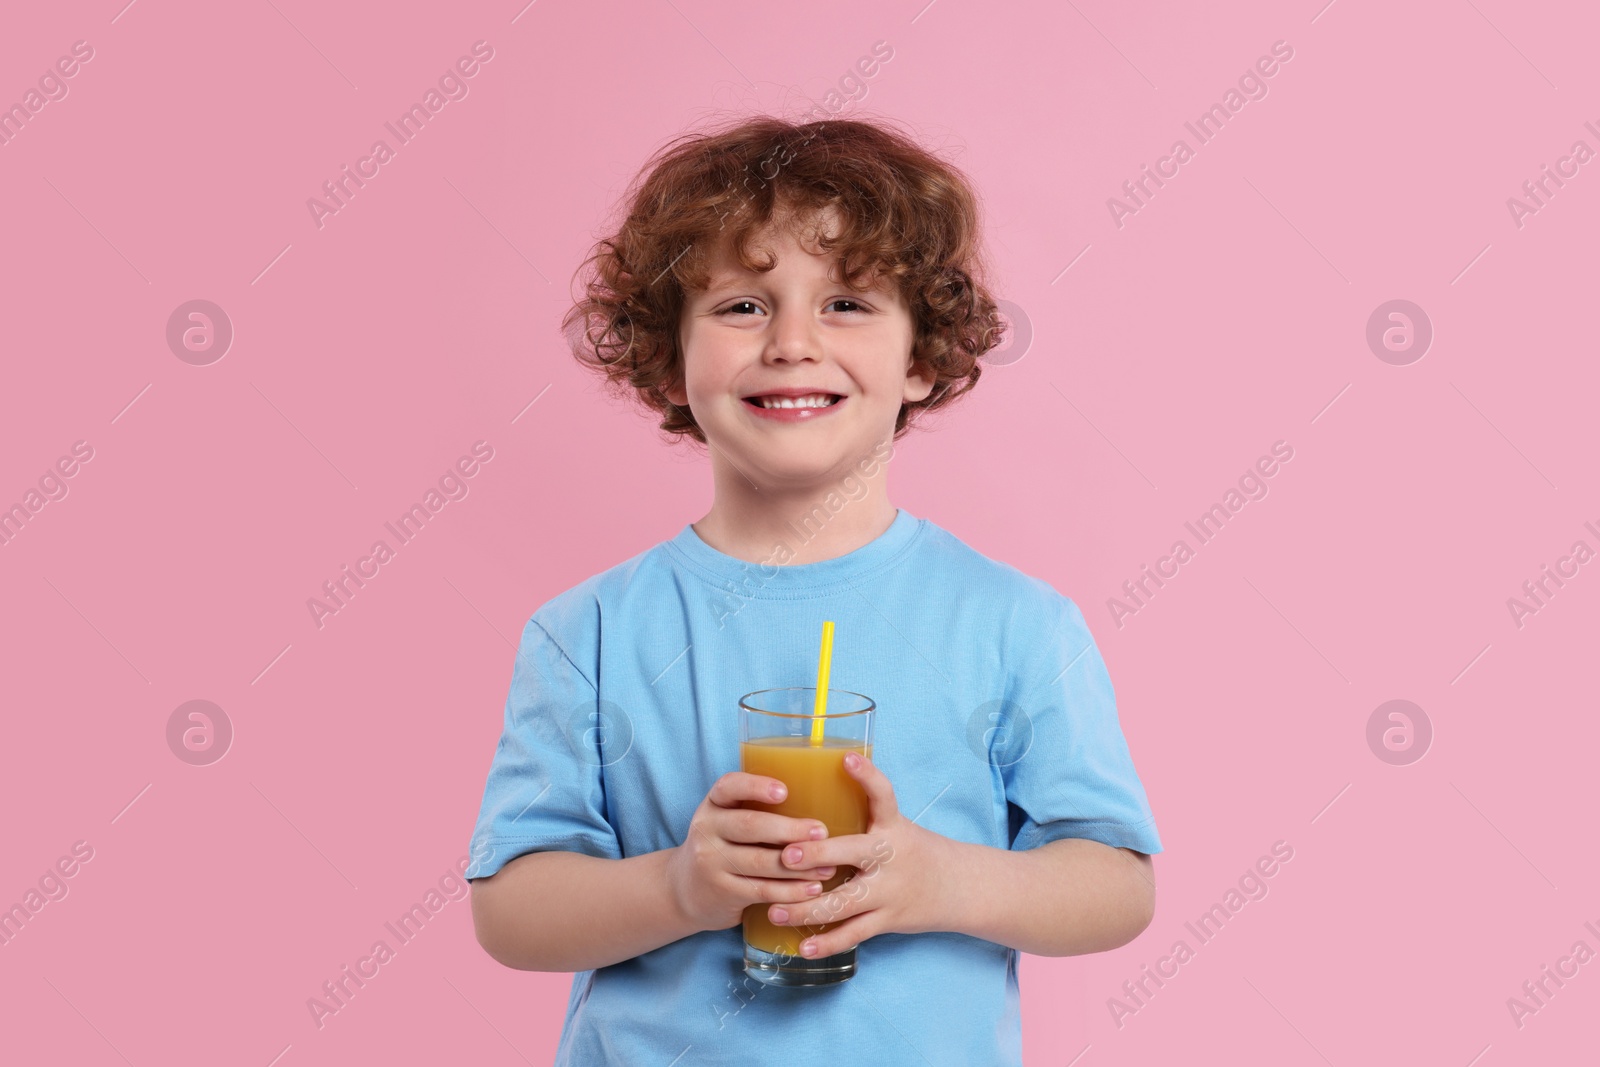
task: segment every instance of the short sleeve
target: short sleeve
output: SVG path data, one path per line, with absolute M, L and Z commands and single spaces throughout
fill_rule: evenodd
M 524 627 L 505 708 L 503 729 L 490 768 L 478 820 L 471 838 L 470 861 L 465 878 L 490 877 L 514 857 L 532 851 L 556 850 L 579 852 L 603 858 L 621 858 L 620 842 L 607 817 L 600 747 L 598 692 L 535 617 Z
M 1027 850 L 1062 837 L 1086 838 L 1148 854 L 1163 851 L 1154 819 L 1119 723 L 1114 692 L 1108 672 L 1080 610 L 1071 600 L 1057 594 L 1054 636 L 1027 662 L 1031 673 L 1004 716 L 1005 744 L 989 748 L 1004 781 L 1013 850 Z M 1047 621 L 1040 631 L 1051 632 Z

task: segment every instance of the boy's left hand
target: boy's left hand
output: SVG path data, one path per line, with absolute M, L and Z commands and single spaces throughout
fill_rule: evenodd
M 808 958 L 821 958 L 845 951 L 880 933 L 915 933 L 941 929 L 945 892 L 956 872 L 947 855 L 950 839 L 918 825 L 899 811 L 890 780 L 870 761 L 852 752 L 844 758 L 846 771 L 862 785 L 871 804 L 868 832 L 787 845 L 781 858 L 785 866 L 797 870 L 830 866 L 854 866 L 858 872 L 839 886 L 808 902 L 769 906 L 769 917 L 775 924 L 799 927 L 838 923 L 834 928 L 801 941 L 801 953 Z

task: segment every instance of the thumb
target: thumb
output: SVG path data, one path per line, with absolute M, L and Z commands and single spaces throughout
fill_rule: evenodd
M 861 784 L 868 797 L 874 821 L 890 821 L 898 814 L 898 808 L 892 785 L 880 769 L 870 760 L 858 753 L 846 753 L 844 761 L 846 771 Z

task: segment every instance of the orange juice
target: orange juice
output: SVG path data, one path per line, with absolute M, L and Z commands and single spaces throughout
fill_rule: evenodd
M 791 817 L 817 819 L 827 826 L 829 838 L 867 832 L 870 815 L 869 801 L 863 789 L 842 765 L 845 753 L 853 751 L 871 758 L 873 747 L 858 740 L 825 737 L 821 745 L 812 747 L 807 736 L 760 737 L 741 744 L 741 770 L 775 778 L 787 785 L 786 799 L 779 803 L 743 802 L 746 806 Z M 743 920 L 744 938 L 749 945 L 770 953 L 798 956 L 800 942 L 806 937 L 830 929 L 838 923 L 824 923 L 811 926 L 773 925 L 767 918 L 768 903 L 757 903 L 745 908 Z M 840 864 L 834 876 L 822 882 L 824 894 L 846 881 L 857 869 Z

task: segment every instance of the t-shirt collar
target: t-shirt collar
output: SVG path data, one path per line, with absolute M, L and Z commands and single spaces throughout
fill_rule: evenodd
M 674 558 L 721 589 L 731 584 L 746 596 L 780 598 L 816 593 L 838 585 L 851 583 L 896 560 L 919 533 L 924 522 L 900 507 L 887 531 L 866 544 L 839 557 L 804 564 L 785 564 L 778 561 L 791 558 L 819 531 L 816 523 L 789 525 L 789 534 L 780 538 L 762 559 L 748 562 L 726 554 L 705 543 L 689 523 L 666 544 Z M 787 551 L 777 551 L 780 543 L 787 546 Z

